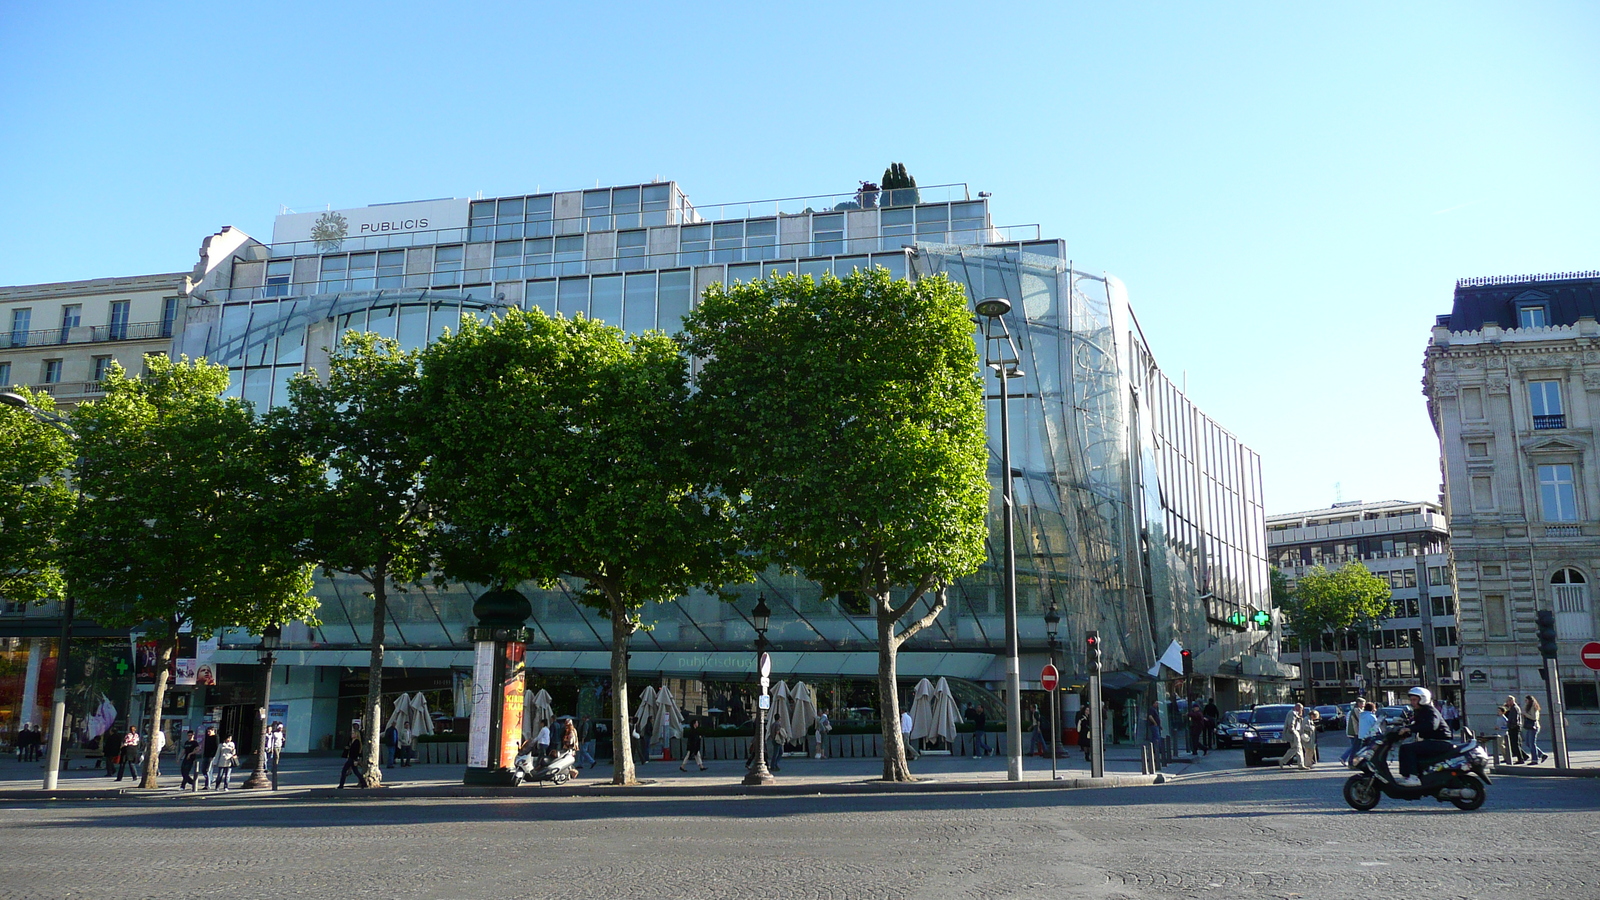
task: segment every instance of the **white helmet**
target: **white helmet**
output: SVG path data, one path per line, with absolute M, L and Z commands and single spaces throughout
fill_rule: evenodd
M 1426 687 L 1419 687 L 1410 688 L 1409 695 L 1418 697 L 1420 702 L 1424 705 L 1431 705 L 1432 696 L 1430 691 Z

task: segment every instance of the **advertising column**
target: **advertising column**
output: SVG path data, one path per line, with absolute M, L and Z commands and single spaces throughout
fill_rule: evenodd
M 474 645 L 474 676 L 467 765 L 462 782 L 471 785 L 516 785 L 511 769 L 522 737 L 525 670 L 526 621 L 532 607 L 520 593 L 506 588 L 483 594 L 473 606 L 480 624 L 468 630 Z

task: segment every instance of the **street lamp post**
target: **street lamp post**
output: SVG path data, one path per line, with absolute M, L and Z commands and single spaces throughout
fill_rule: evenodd
M 1012 307 L 1009 299 L 994 297 L 977 302 L 975 311 L 987 320 L 985 328 L 985 365 L 995 371 L 1000 383 L 1000 424 L 1003 516 L 1003 579 L 1005 603 L 1007 736 L 1007 779 L 1020 782 L 1022 776 L 1021 691 L 1015 569 L 1013 476 L 1010 461 L 1008 380 L 1023 376 L 1018 351 L 1004 319 Z
M 62 621 L 52 702 L 51 724 L 43 783 L 43 790 L 53 790 L 57 787 L 63 741 L 68 670 L 73 623 L 75 615 L 75 598 L 69 590 L 62 600 Z M 25 410 L 42 423 L 53 427 L 72 440 L 78 440 L 77 432 L 60 416 L 38 408 L 20 395 L 10 392 L 0 392 L 0 403 Z M 81 495 L 81 489 L 74 478 L 75 490 Z
M 1057 718 L 1059 699 L 1058 691 L 1053 686 L 1049 693 L 1051 736 L 1051 766 L 1052 780 L 1058 780 L 1057 768 L 1059 753 L 1058 743 L 1061 731 Z M 1053 598 L 1044 618 L 1048 642 L 1050 666 L 1055 669 L 1058 643 L 1058 633 L 1061 617 Z
M 258 790 L 275 788 L 274 777 L 267 772 L 267 733 L 270 726 L 268 715 L 272 678 L 276 652 L 280 645 L 280 628 L 272 624 L 264 629 L 258 651 L 258 659 L 263 669 L 262 699 L 258 714 L 260 730 L 254 770 L 241 787 L 248 790 Z
M 742 783 L 746 785 L 770 785 L 776 782 L 769 770 L 766 761 L 766 724 L 767 710 L 770 703 L 767 692 L 770 673 L 770 662 L 766 652 L 769 645 L 765 635 L 769 627 L 771 611 L 766 602 L 764 595 L 760 595 L 752 613 L 752 623 L 756 633 L 755 648 L 757 652 L 761 694 L 758 700 L 756 746 L 754 760 Z

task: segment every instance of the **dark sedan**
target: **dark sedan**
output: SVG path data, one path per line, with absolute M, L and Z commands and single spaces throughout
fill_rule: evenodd
M 1244 744 L 1244 733 L 1250 729 L 1252 710 L 1236 710 L 1224 713 L 1216 728 L 1217 746 L 1222 749 L 1227 749 Z
M 1287 752 L 1288 746 L 1283 734 L 1285 720 L 1294 707 L 1290 704 L 1257 705 L 1253 710 L 1250 728 L 1243 735 L 1244 756 L 1247 766 L 1259 765 L 1269 758 L 1280 758 Z

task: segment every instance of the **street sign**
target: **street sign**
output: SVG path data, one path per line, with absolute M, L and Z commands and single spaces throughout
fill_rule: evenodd
M 759 662 L 758 667 L 760 676 L 765 679 L 770 676 L 772 666 L 770 656 L 767 652 L 762 652 L 759 657 Z
M 1580 658 L 1584 665 L 1593 670 L 1600 670 L 1600 642 L 1594 642 L 1592 641 L 1585 644 L 1581 649 L 1580 654 Z
M 1053 664 L 1047 664 L 1043 669 L 1040 678 L 1041 688 L 1046 691 L 1053 691 L 1057 688 L 1059 681 L 1059 672 Z

